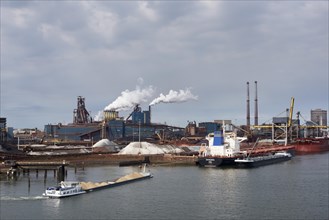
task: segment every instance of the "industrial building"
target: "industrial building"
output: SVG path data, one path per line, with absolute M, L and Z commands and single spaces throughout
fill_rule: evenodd
M 73 114 L 73 123 L 65 125 L 59 124 L 54 125 L 50 124 L 44 126 L 45 137 L 43 142 L 69 144 L 93 144 L 100 140 L 105 138 L 118 143 L 125 144 L 135 141 L 142 141 L 164 143 L 175 142 L 177 145 L 180 140 L 192 140 L 197 141 L 202 139 L 209 133 L 220 130 L 222 127 L 222 123 L 230 124 L 231 120 L 217 120 L 213 122 L 200 122 L 197 127 L 196 122 L 189 122 L 186 128 L 165 125 L 165 124 L 152 123 L 151 118 L 151 106 L 146 110 L 143 111 L 141 107 L 137 104 L 127 118 L 120 117 L 118 111 L 110 110 L 103 110 L 103 121 L 93 121 L 86 108 L 84 97 L 79 96 L 77 100 L 77 109 L 74 109 Z
M 9 144 L 7 143 L 12 143 L 14 140 L 14 131 L 13 127 L 7 127 L 7 118 L 1 117 L 0 118 L 0 145 L 4 144 L 5 145 Z
M 6 118 L 2 118 L 1 116 L 0 121 L 0 144 L 5 143 L 7 141 L 7 137 L 6 124 Z
M 327 112 L 326 110 L 318 109 L 313 109 L 315 110 L 311 110 L 311 121 L 315 123 L 317 125 L 323 126 L 327 126 L 328 125 L 327 122 Z
M 133 141 L 144 140 L 151 141 L 158 141 L 162 139 L 170 140 L 175 138 L 179 138 L 184 136 L 185 129 L 183 128 L 153 123 L 151 121 L 151 107 L 149 107 L 148 111 L 143 111 L 139 105 L 136 105 L 130 115 L 125 120 L 123 117 L 119 117 L 119 112 L 111 110 L 105 110 L 103 113 L 104 119 L 101 121 L 93 121 L 88 112 L 85 105 L 85 100 L 83 97 L 79 96 L 77 100 L 77 109 L 74 109 L 73 114 L 73 123 L 65 125 L 59 124 L 54 125 L 50 124 L 45 125 L 44 130 L 45 134 L 45 138 L 44 142 L 77 143 L 94 143 L 104 138 L 106 138 L 112 141 L 127 143 Z

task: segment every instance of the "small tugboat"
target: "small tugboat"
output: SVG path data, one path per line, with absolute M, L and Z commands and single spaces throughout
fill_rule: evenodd
M 72 196 L 82 194 L 87 192 L 83 190 L 79 182 L 67 181 L 61 181 L 60 185 L 59 186 L 51 187 L 47 187 L 44 194 L 42 195 L 50 198 L 59 198 Z
M 277 163 L 284 161 L 290 160 L 292 157 L 293 156 L 289 153 L 285 152 L 277 152 L 277 153 L 264 156 L 250 157 L 248 157 L 244 159 L 236 159 L 235 162 L 238 168 L 239 167 L 249 168 L 267 165 Z

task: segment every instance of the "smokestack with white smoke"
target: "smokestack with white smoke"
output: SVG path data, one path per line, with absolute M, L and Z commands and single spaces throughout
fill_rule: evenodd
M 132 108 L 137 104 L 148 101 L 147 100 L 147 98 L 151 97 L 153 94 L 154 90 L 152 86 L 147 87 L 149 88 L 142 89 L 138 88 L 132 91 L 127 90 L 123 91 L 119 97 L 113 102 L 107 106 L 106 106 L 104 110 L 116 110 L 114 111 L 128 110 Z
M 171 89 L 167 95 L 163 95 L 161 92 L 160 96 L 153 100 L 149 105 L 152 106 L 161 103 L 174 103 L 185 102 L 189 100 L 197 100 L 198 98 L 197 96 L 193 95 L 189 89 L 185 89 L 187 90 L 179 90 L 179 92 L 172 90 Z
M 123 91 L 119 97 L 117 97 L 117 99 L 103 109 L 106 110 L 115 111 L 128 110 L 132 108 L 137 104 L 141 104 L 142 102 L 146 102 L 148 98 L 152 96 L 154 92 L 153 86 L 149 86 L 149 87 L 142 89 L 139 87 L 132 91 L 127 90 Z M 95 119 L 99 121 L 103 119 L 103 111 L 99 111 L 97 115 L 96 114 Z

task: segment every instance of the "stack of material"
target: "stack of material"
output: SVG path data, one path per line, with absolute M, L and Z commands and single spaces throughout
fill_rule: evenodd
M 180 148 L 172 145 L 161 145 L 153 144 L 146 142 L 131 142 L 131 143 L 121 150 L 118 154 L 135 155 L 146 155 L 165 154 L 173 154 L 182 153 L 185 151 Z
M 87 190 L 97 188 L 103 186 L 109 185 L 110 184 L 114 182 L 80 182 L 81 187 L 83 190 Z
M 80 182 L 80 184 L 82 189 L 87 191 L 92 189 L 96 189 L 102 187 L 114 184 L 131 180 L 138 179 L 144 177 L 141 173 L 135 172 L 124 176 L 117 179 L 113 182 Z
M 119 146 L 115 143 L 107 139 L 103 139 L 99 141 L 92 146 L 92 151 L 95 153 L 109 153 L 118 152 L 119 150 Z
M 116 180 L 115 183 L 121 182 L 129 180 L 136 179 L 143 177 L 144 176 L 140 173 L 134 172 L 134 173 L 124 176 Z

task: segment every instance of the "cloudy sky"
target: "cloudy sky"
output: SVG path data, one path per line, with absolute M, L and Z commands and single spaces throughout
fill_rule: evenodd
M 237 124 L 246 124 L 246 82 L 250 81 L 251 117 L 254 113 L 254 81 L 258 80 L 259 123 L 270 122 L 271 118 L 279 115 L 289 107 L 291 97 L 295 97 L 295 112 L 299 110 L 305 119 L 310 119 L 310 110 L 318 108 L 328 110 L 328 1 L 68 1 L 11 1 L 1 0 L 1 96 L 0 109 L 1 117 L 7 117 L 7 126 L 16 128 L 35 127 L 42 129 L 45 124 L 69 123 L 73 122 L 73 111 L 77 106 L 77 96 L 85 97 L 87 110 L 94 116 L 100 111 L 114 103 L 121 95 L 147 92 L 140 103 L 143 110 L 147 110 L 149 104 L 160 95 L 177 94 L 181 91 L 189 94 L 191 98 L 185 102 L 175 103 L 159 103 L 153 106 L 152 121 L 185 127 L 188 121 L 204 122 L 219 119 L 230 119 Z M 129 109 L 118 112 L 120 116 L 126 117 L 130 113 Z

